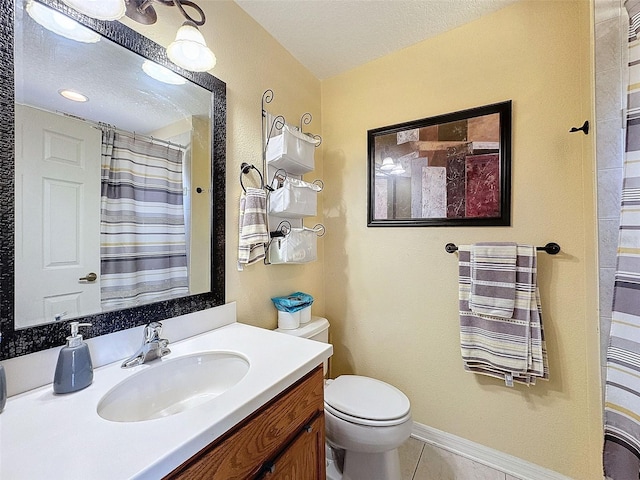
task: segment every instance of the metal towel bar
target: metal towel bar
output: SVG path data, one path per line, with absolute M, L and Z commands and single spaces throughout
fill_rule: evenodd
M 544 251 L 550 255 L 554 255 L 558 254 L 561 250 L 560 245 L 554 242 L 550 242 L 544 246 L 540 246 L 536 247 L 536 251 Z M 447 243 L 445 246 L 445 251 L 448 253 L 453 253 L 459 249 L 454 243 Z

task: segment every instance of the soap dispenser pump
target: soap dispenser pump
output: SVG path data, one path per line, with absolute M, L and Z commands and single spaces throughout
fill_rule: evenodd
M 78 334 L 78 328 L 82 326 L 90 326 L 90 323 L 70 322 L 71 335 L 66 338 L 67 342 L 65 347 L 62 348 L 59 354 L 54 377 L 53 387 L 54 393 L 59 394 L 69 393 L 77 391 L 87 387 L 93 382 L 93 368 L 90 354 L 88 346 L 83 340 L 82 335 Z

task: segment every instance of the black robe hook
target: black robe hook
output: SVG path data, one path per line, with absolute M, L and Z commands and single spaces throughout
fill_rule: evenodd
M 589 133 L 589 122 L 588 120 L 584 122 L 584 123 L 581 128 L 573 127 L 571 128 L 570 133 L 581 131 L 586 135 Z

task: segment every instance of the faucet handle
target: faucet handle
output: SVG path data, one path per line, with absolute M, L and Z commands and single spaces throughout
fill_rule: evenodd
M 154 321 L 146 325 L 144 331 L 145 342 L 150 342 L 159 339 L 162 329 L 162 323 Z
M 160 339 L 159 342 L 159 357 L 162 357 L 171 353 L 171 351 L 168 347 L 169 341 L 166 339 Z

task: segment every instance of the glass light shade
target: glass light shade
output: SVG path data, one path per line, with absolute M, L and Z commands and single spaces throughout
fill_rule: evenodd
M 392 158 L 390 157 L 386 157 L 385 159 L 384 157 L 382 164 L 380 168 L 383 171 L 390 171 L 394 169 L 395 168 L 395 164 Z
M 198 72 L 207 71 L 213 68 L 216 62 L 216 58 L 213 53 L 207 46 L 203 36 L 193 22 L 185 22 L 180 28 L 177 33 L 175 41 L 170 44 L 167 48 L 167 55 L 170 60 L 177 65 L 187 70 Z
M 126 9 L 125 0 L 62 0 L 66 5 L 83 14 L 96 19 L 103 20 L 116 20 L 122 17 L 125 13 Z
M 145 60 L 142 65 L 143 71 L 149 76 L 163 83 L 174 85 L 182 85 L 186 83 L 186 79 L 165 67 L 150 60 Z
M 80 24 L 74 20 L 40 3 L 29 1 L 26 5 L 26 10 L 30 17 L 46 29 L 54 33 L 75 41 L 86 43 L 97 43 L 100 39 L 100 35 L 92 30 Z

